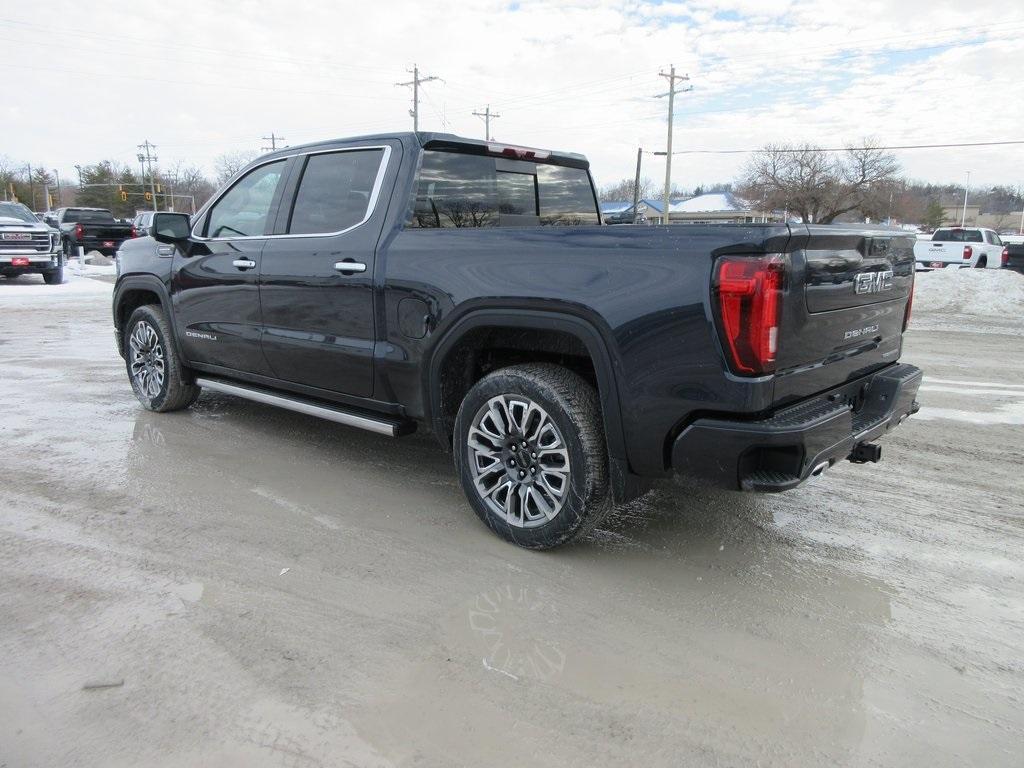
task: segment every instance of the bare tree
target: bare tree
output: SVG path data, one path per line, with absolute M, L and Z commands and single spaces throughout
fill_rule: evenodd
M 740 195 L 768 209 L 786 209 L 801 216 L 807 222 L 830 223 L 843 214 L 859 210 L 864 216 L 883 218 L 898 179 L 899 166 L 894 156 L 878 148 L 876 143 L 865 140 L 860 147 L 851 146 L 843 153 L 833 154 L 809 145 L 769 145 L 751 157 L 740 179 Z
M 222 184 L 232 177 L 259 154 L 256 150 L 242 150 L 223 154 L 214 159 L 214 164 L 218 184 Z
M 635 182 L 635 178 L 626 178 L 616 183 L 602 187 L 599 191 L 599 198 L 603 201 L 632 201 Z M 653 181 L 648 178 L 641 178 L 638 198 L 649 198 L 658 193 Z

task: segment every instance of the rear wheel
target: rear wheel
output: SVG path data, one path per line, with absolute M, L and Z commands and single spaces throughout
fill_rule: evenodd
M 593 528 L 611 509 L 606 448 L 597 393 L 585 380 L 565 368 L 547 363 L 512 366 L 493 372 L 476 383 L 463 400 L 456 421 L 454 441 L 455 464 L 464 490 L 477 515 L 500 537 L 524 547 L 542 549 L 558 546 Z
M 146 409 L 159 412 L 178 410 L 190 406 L 200 394 L 200 388 L 191 383 L 173 345 L 170 327 L 162 310 L 158 306 L 144 305 L 133 312 L 124 330 L 124 347 L 127 372 L 137 398 Z

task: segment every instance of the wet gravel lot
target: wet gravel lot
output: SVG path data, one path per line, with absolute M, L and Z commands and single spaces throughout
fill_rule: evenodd
M 903 358 L 926 369 L 921 412 L 885 441 L 881 465 L 840 465 L 813 484 L 775 497 L 711 491 L 665 482 L 579 545 L 549 553 L 523 552 L 489 535 L 464 501 L 447 458 L 425 437 L 397 441 L 207 392 L 191 412 L 147 414 L 136 404 L 111 338 L 109 286 L 80 279 L 45 294 L 25 278 L 0 288 L 0 766 L 755 766 L 1021 766 L 1024 753 L 1024 313 L 973 317 L 956 311 L 917 311 Z

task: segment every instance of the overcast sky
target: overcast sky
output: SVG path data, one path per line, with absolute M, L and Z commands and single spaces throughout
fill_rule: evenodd
M 489 105 L 500 114 L 492 130 L 499 141 L 583 152 L 601 185 L 634 173 L 636 149 L 663 150 L 666 137 L 666 81 L 657 75 L 671 64 L 691 77 L 692 91 L 677 97 L 675 150 L 749 149 L 769 142 L 800 141 L 835 147 L 868 136 L 890 145 L 1024 140 L 1024 5 L 1006 1 L 943 2 L 934 0 L 762 2 L 457 2 L 181 2 L 167 3 L 0 0 L 0 69 L 4 74 L 0 155 L 72 173 L 73 164 L 109 159 L 135 164 L 136 145 L 147 139 L 156 144 L 161 166 L 179 160 L 209 168 L 221 152 L 260 148 L 272 130 L 293 144 L 340 136 L 411 129 L 410 89 L 396 87 L 416 61 L 424 74 L 444 78 L 424 85 L 420 128 L 483 137 L 483 121 L 470 113 Z M 1024 184 L 1024 144 L 1010 147 L 903 151 L 897 154 L 908 176 L 935 182 L 961 182 L 970 170 L 973 184 Z M 745 155 L 677 155 L 672 180 L 681 187 L 735 179 Z M 663 179 L 664 159 L 647 158 L 643 175 Z

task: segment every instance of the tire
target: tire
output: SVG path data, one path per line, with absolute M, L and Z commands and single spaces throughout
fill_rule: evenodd
M 976 265 L 975 264 L 976 268 L 982 269 L 987 267 L 987 259 L 986 255 L 981 255 Z
M 465 494 L 478 517 L 501 538 L 526 548 L 545 549 L 557 547 L 594 528 L 611 510 L 607 450 L 597 392 L 583 378 L 565 368 L 550 364 L 525 364 L 500 369 L 482 378 L 466 393 L 456 419 L 453 447 L 456 469 Z
M 157 412 L 166 412 L 188 408 L 199 396 L 201 389 L 192 384 L 173 344 L 170 326 L 161 308 L 154 305 L 143 305 L 133 311 L 124 329 L 123 345 L 128 376 L 135 394 L 145 409 Z
M 70 239 L 65 239 L 63 242 L 64 260 L 66 264 L 72 257 L 76 255 L 76 252 L 71 243 Z
M 43 273 L 44 282 L 48 285 L 58 285 L 63 283 L 64 281 L 63 267 L 58 267 L 55 269 Z

